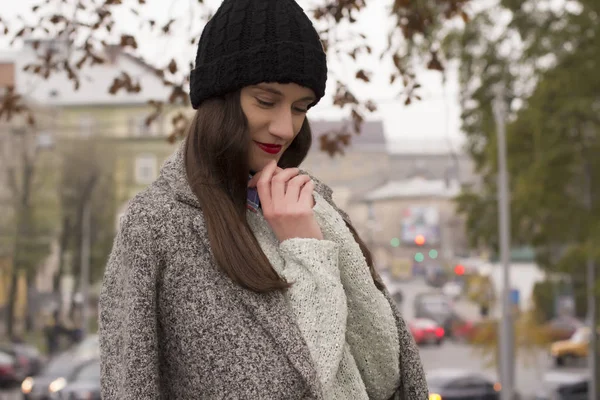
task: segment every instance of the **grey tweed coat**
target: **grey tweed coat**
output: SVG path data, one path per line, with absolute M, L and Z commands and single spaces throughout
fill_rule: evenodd
M 281 293 L 259 294 L 237 286 L 216 266 L 212 257 L 202 211 L 186 180 L 181 147 L 164 165 L 159 178 L 131 201 L 121 223 L 106 270 L 100 300 L 101 397 L 105 400 L 190 399 L 209 399 L 323 400 L 308 349 Z M 418 350 L 389 293 L 384 289 L 384 293 L 393 308 L 399 333 L 401 384 L 393 398 L 397 400 L 428 400 L 428 393 Z M 327 201 L 332 202 L 332 190 L 315 179 L 316 189 Z M 345 219 L 347 214 L 338 210 Z

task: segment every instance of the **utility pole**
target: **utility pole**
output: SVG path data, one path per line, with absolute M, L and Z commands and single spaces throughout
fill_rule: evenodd
M 502 313 L 500 335 L 500 362 L 501 400 L 514 400 L 514 343 L 513 339 L 514 333 L 512 321 L 512 307 L 510 299 L 510 212 L 509 207 L 510 199 L 508 179 L 506 148 L 506 122 L 507 114 L 504 87 L 500 83 L 496 88 L 496 94 L 493 104 L 493 111 L 495 119 L 497 134 L 498 160 L 498 197 L 500 252 L 501 257 L 503 283 L 502 296 Z
M 91 220 L 91 196 L 85 200 L 82 219 L 82 239 L 81 260 L 80 283 L 80 287 L 82 303 L 81 314 L 82 332 L 84 338 L 87 335 L 88 323 L 89 283 L 90 258 L 91 234 L 90 230 Z
M 589 253 L 590 249 L 588 247 L 588 253 L 586 266 L 587 294 L 587 310 L 590 332 L 590 336 L 588 358 L 588 362 L 590 373 L 588 400 L 598 400 L 598 343 L 596 331 L 597 323 L 597 317 L 596 305 L 597 299 L 595 291 L 596 279 L 595 266 L 595 262 L 593 258 Z M 584 175 L 585 173 L 586 191 L 585 197 L 587 210 L 591 213 L 593 205 L 591 168 L 590 164 L 586 160 Z

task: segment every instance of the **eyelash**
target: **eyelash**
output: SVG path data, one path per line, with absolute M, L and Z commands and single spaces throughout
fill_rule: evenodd
M 274 103 L 268 102 L 263 101 L 257 98 L 256 99 L 257 101 L 261 106 L 270 107 L 274 106 Z
M 264 107 L 272 107 L 276 104 L 270 102 L 266 102 L 261 100 L 258 98 L 256 98 L 258 104 Z M 294 110 L 299 113 L 307 113 L 308 110 L 304 109 L 296 108 Z

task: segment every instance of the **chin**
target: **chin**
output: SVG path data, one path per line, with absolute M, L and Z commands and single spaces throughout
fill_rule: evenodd
M 256 160 L 255 161 L 250 163 L 250 170 L 255 172 L 259 172 L 273 159 L 269 158 L 264 158 L 266 159 Z M 275 159 L 278 163 L 279 157 Z

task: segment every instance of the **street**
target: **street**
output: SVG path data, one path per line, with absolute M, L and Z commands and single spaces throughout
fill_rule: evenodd
M 426 371 L 439 368 L 459 368 L 483 372 L 483 373 L 491 378 L 497 379 L 497 374 L 494 368 L 485 368 L 485 364 L 480 358 L 473 348 L 468 345 L 448 341 L 440 347 L 435 346 L 421 347 L 421 357 Z M 543 353 L 539 353 L 535 362 L 527 362 L 520 360 L 515 370 L 516 389 L 522 396 L 532 396 L 537 388 L 538 389 L 544 373 L 552 369 L 552 365 L 548 356 Z M 580 372 L 584 368 L 560 368 L 560 372 Z
M 0 400 L 21 400 L 22 398 L 19 390 L 15 389 L 14 391 L 6 392 L 0 392 Z
M 421 357 L 426 371 L 439 368 L 456 368 L 480 371 L 491 378 L 497 379 L 497 374 L 494 367 L 486 367 L 485 362 L 470 345 L 453 342 L 449 340 L 439 346 L 421 346 Z M 533 394 L 538 387 L 545 372 L 554 369 L 548 353 L 541 351 L 537 354 L 527 355 L 527 361 L 522 358 L 518 361 L 515 372 L 516 390 L 526 399 Z M 419 278 L 409 281 L 391 283 L 386 276 L 381 276 L 392 293 L 396 290 L 401 290 L 403 294 L 403 303 L 400 309 L 408 323 L 413 317 L 413 298 L 420 293 L 435 290 L 427 285 Z M 478 307 L 468 302 L 459 300 L 454 304 L 458 313 L 469 319 L 478 319 Z M 583 366 L 579 368 L 559 368 L 563 372 L 579 372 L 585 369 Z

